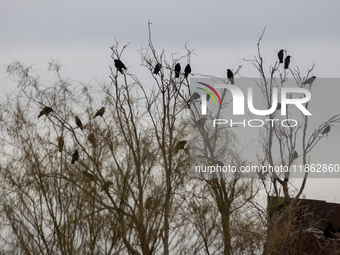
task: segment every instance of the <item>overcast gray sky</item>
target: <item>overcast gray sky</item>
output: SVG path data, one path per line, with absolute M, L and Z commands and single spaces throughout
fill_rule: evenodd
M 241 74 L 245 76 L 257 77 L 257 71 L 251 66 L 240 59 L 251 59 L 256 52 L 256 43 L 265 26 L 266 29 L 261 48 L 267 68 L 277 60 L 277 53 L 281 48 L 286 49 L 291 57 L 291 69 L 298 65 L 303 75 L 314 62 L 315 68 L 312 74 L 320 78 L 339 78 L 340 36 L 340 1 L 293 0 L 283 1 L 264 0 L 250 1 L 241 0 L 233 1 L 217 0 L 207 1 L 197 0 L 186 1 L 180 0 L 166 1 L 162 0 L 128 1 L 60 1 L 2 1 L 0 11 L 0 80 L 1 98 L 4 94 L 3 90 L 17 90 L 12 78 L 8 78 L 5 72 L 7 65 L 16 60 L 27 66 L 32 65 L 36 74 L 47 71 L 47 63 L 53 59 L 59 60 L 63 66 L 63 74 L 73 80 L 85 83 L 109 82 L 109 65 L 113 64 L 109 47 L 114 44 L 114 37 L 121 45 L 131 42 L 122 59 L 130 71 L 140 75 L 144 74 L 140 66 L 139 49 L 148 42 L 148 19 L 152 22 L 152 35 L 154 44 L 157 50 L 165 49 L 167 59 L 171 60 L 171 53 L 178 52 L 178 56 L 185 54 L 184 44 L 188 41 L 188 47 L 195 50 L 196 56 L 192 56 L 191 65 L 194 73 L 203 73 L 225 78 L 227 67 L 234 70 L 243 63 Z M 316 188 L 322 183 L 333 187 L 339 186 L 340 179 L 335 179 L 333 184 L 329 185 L 332 180 L 311 180 L 306 189 L 307 198 L 323 199 L 340 202 L 340 192 Z M 340 109 L 340 101 L 334 101 L 334 105 Z

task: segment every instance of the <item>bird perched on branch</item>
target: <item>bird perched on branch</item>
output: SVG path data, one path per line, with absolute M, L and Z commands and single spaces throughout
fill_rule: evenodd
M 187 141 L 183 140 L 181 141 L 179 141 L 176 145 L 174 149 L 174 153 L 177 154 L 180 149 L 183 149 L 183 151 L 185 146 L 187 143 Z
M 162 66 L 160 63 L 157 63 L 154 69 L 153 74 L 157 75 L 159 72 Z
M 42 115 L 46 115 L 46 116 L 51 112 L 54 110 L 50 107 L 47 107 L 47 106 L 43 108 L 38 116 L 39 119 Z
M 153 198 L 152 197 L 148 197 L 145 203 L 145 207 L 147 210 L 151 209 L 152 204 L 153 202 Z
M 64 144 L 64 141 L 62 136 L 57 138 L 58 142 L 58 151 L 61 152 L 62 152 Z
M 79 155 L 78 150 L 77 150 L 73 153 L 72 158 L 71 164 L 73 164 L 79 159 Z
M 75 116 L 75 121 L 78 127 L 83 131 L 83 125 L 81 121 L 78 117 L 79 116 Z
M 123 74 L 123 69 L 127 69 L 123 63 L 120 59 L 115 59 L 114 62 L 115 62 L 115 66 L 117 69 L 117 70 Z
M 190 102 L 194 101 L 200 98 L 200 97 L 199 93 L 195 92 L 194 92 L 191 97 L 189 101 Z
M 294 151 L 294 159 L 298 158 L 298 154 L 297 151 Z
M 181 66 L 178 62 L 175 66 L 175 78 L 179 78 L 180 73 L 181 69 Z
M 303 85 L 312 84 L 316 78 L 316 76 L 313 76 L 311 77 L 302 83 Z
M 278 53 L 279 63 L 283 63 L 284 54 L 284 50 L 282 48 Z
M 96 141 L 95 137 L 93 133 L 91 133 L 90 135 L 89 133 L 88 139 L 90 143 L 91 143 L 93 147 L 96 147 Z
M 276 111 L 280 110 L 281 108 L 281 103 L 278 103 L 277 106 Z
M 95 119 L 98 115 L 99 116 L 103 117 L 103 115 L 105 111 L 105 107 L 102 107 L 102 108 L 98 110 L 94 116 Z
M 184 75 L 186 79 L 191 72 L 191 68 L 190 64 L 187 64 L 184 70 L 185 74 Z
M 329 124 L 321 133 L 322 134 L 328 134 L 329 133 L 331 128 Z
M 298 158 L 298 152 L 296 151 L 294 151 L 293 156 L 294 161 L 296 158 Z
M 326 227 L 324 230 L 324 236 L 328 238 L 332 238 L 333 239 L 334 238 L 329 229 Z
M 232 84 L 234 84 L 234 76 L 233 72 L 229 69 L 227 69 L 227 77 L 231 83 Z
M 285 58 L 284 63 L 284 69 L 288 69 L 289 67 L 291 55 L 290 57 L 289 55 Z
M 87 172 L 88 171 L 83 170 L 85 171 L 82 171 L 82 173 L 84 177 L 85 181 L 91 181 L 95 182 L 97 181 L 97 177 L 96 176 L 92 174 Z
M 114 184 L 113 183 L 112 181 L 105 181 L 102 187 L 101 191 L 102 191 L 108 192 L 109 187 Z

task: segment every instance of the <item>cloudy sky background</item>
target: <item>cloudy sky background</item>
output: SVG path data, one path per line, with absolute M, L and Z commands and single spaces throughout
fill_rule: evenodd
M 257 50 L 256 44 L 264 28 L 266 29 L 261 45 L 261 50 L 265 61 L 266 69 L 277 60 L 277 52 L 282 48 L 288 50 L 288 54 L 292 56 L 290 67 L 294 69 L 298 66 L 303 76 L 314 62 L 315 68 L 312 74 L 320 78 L 339 78 L 340 34 L 339 1 L 294 0 L 282 1 L 263 0 L 253 1 L 238 0 L 234 1 L 217 0 L 207 1 L 198 0 L 192 1 L 175 0 L 171 1 L 160 0 L 130 1 L 22 1 L 1 1 L 0 16 L 0 99 L 9 91 L 18 91 L 13 79 L 5 73 L 7 65 L 17 60 L 28 66 L 33 66 L 33 73 L 42 76 L 47 70 L 49 61 L 56 59 L 63 65 L 62 74 L 72 81 L 92 84 L 109 82 L 109 65 L 113 65 L 109 46 L 113 45 L 116 38 L 120 45 L 130 43 L 122 59 L 131 72 L 141 76 L 148 74 L 140 65 L 139 48 L 147 46 L 148 36 L 148 19 L 152 22 L 152 36 L 154 45 L 159 52 L 164 48 L 167 60 L 171 61 L 172 53 L 178 52 L 175 58 L 186 54 L 185 44 L 197 54 L 191 58 L 191 65 L 194 73 L 208 74 L 225 78 L 227 68 L 236 70 L 239 65 L 244 65 L 240 74 L 250 77 L 258 77 L 256 69 L 241 59 L 252 59 Z M 340 179 L 310 179 L 304 194 L 309 198 L 340 202 Z M 340 102 L 332 98 L 329 102 L 333 109 L 340 108 Z M 328 96 L 326 91 L 318 87 L 317 95 L 324 98 Z M 335 136 L 339 144 L 340 127 L 331 130 L 339 133 Z M 333 95 L 339 94 L 340 88 L 334 88 Z M 340 163 L 340 153 L 337 147 L 339 157 L 335 163 Z M 181 62 L 183 68 L 186 63 L 185 58 Z

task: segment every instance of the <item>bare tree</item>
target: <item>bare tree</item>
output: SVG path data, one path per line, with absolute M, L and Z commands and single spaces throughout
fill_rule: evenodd
M 268 231 L 266 243 L 265 254 L 287 254 L 296 237 L 291 230 L 292 225 L 296 216 L 298 205 L 298 200 L 303 193 L 309 172 L 305 172 L 300 187 L 294 187 L 291 182 L 291 173 L 287 172 L 280 175 L 274 172 L 260 177 L 268 197 L 267 222 Z M 262 133 L 260 142 L 263 149 L 263 156 L 258 156 L 259 164 L 263 165 L 291 167 L 298 156 L 296 149 L 298 143 L 302 144 L 302 151 L 298 155 L 302 157 L 303 165 L 310 163 L 312 149 L 316 146 L 319 141 L 324 138 L 323 133 L 326 127 L 334 123 L 340 123 L 340 114 L 330 117 L 329 120 L 323 123 L 309 136 L 307 132 L 309 127 L 308 116 L 301 113 L 302 117 L 300 123 L 295 126 L 283 127 L 275 122 L 269 122 L 265 127 Z M 264 34 L 264 30 L 258 41 L 257 47 L 259 51 L 253 60 L 248 60 L 258 71 L 261 77 L 261 82 L 256 82 L 262 93 L 267 109 L 271 108 L 273 101 L 273 92 L 274 88 L 280 90 L 288 80 L 289 73 L 291 73 L 298 87 L 312 91 L 313 82 L 307 84 L 301 76 L 300 70 L 284 69 L 280 65 L 278 61 L 271 67 L 267 78 L 263 57 L 260 50 L 260 43 Z M 274 113 L 269 115 L 269 120 L 278 119 L 277 110 Z M 286 114 L 286 119 L 293 119 L 287 105 Z M 314 64 L 307 72 L 306 78 L 309 78 L 311 72 L 314 68 Z M 289 98 L 296 98 L 300 94 L 290 93 Z M 308 102 L 303 105 L 308 110 Z
M 110 66 L 110 83 L 97 86 L 71 83 L 60 76 L 61 65 L 56 61 L 49 62 L 49 69 L 54 75 L 54 82 L 48 85 L 37 76 L 32 76 L 30 70 L 16 61 L 8 67 L 8 74 L 18 76 L 19 92 L 0 104 L 2 156 L 6 158 L 6 163 L 1 165 L 1 233 L 2 253 L 13 254 L 223 254 L 250 254 L 271 253 L 284 254 L 302 232 L 292 232 L 291 228 L 296 222 L 296 199 L 301 196 L 307 179 L 307 173 L 301 186 L 295 193 L 290 190 L 290 176 L 262 175 L 260 179 L 245 178 L 237 173 L 227 177 L 219 174 L 194 176 L 189 168 L 193 163 L 210 167 L 220 165 L 246 166 L 248 162 L 237 148 L 237 138 L 230 127 L 212 127 L 211 118 L 220 118 L 222 108 L 228 104 L 228 90 L 222 90 L 223 106 L 205 117 L 200 114 L 198 103 L 191 99 L 188 68 L 186 72 L 174 71 L 177 64 L 186 60 L 188 65 L 195 53 L 185 45 L 186 55 L 180 56 L 174 53 L 168 61 L 164 49 L 159 54 L 152 43 L 150 21 L 148 47 L 140 49 L 141 64 L 150 74 L 142 78 L 130 73 L 130 66 L 125 61 L 125 50 L 128 44 L 121 46 L 117 41 L 110 47 L 114 65 Z M 322 124 L 311 136 L 307 137 L 308 117 L 303 116 L 303 122 L 299 126 L 285 129 L 276 125 L 267 125 L 261 137 L 264 154 L 258 157 L 259 164 L 293 164 L 296 141 L 300 139 L 303 146 L 302 161 L 308 163 L 310 152 L 322 138 L 321 134 L 327 126 L 340 121 L 338 114 Z M 286 81 L 288 72 L 292 73 L 297 85 L 311 91 L 312 84 L 303 84 L 299 71 L 285 70 L 282 74 L 277 63 L 270 69 L 270 78 L 266 77 L 260 49 L 261 36 L 258 43 L 258 56 L 251 62 L 260 73 L 262 81 L 259 85 L 267 107 L 271 106 L 273 88 L 280 88 Z M 256 198 L 261 187 L 268 193 L 268 210 L 261 207 Z M 275 80 L 276 74 L 280 73 L 280 83 Z M 278 149 L 280 157 L 276 159 L 274 151 Z M 200 78 L 208 75 L 193 73 Z M 283 199 L 271 199 L 284 194 Z M 241 71 L 240 66 L 234 75 Z
M 145 88 L 137 77 L 124 68 L 124 50 L 127 45 L 120 48 L 117 42 L 111 47 L 113 60 L 118 64 L 111 68 L 111 84 L 102 86 L 101 91 L 86 85 L 75 86 L 60 78 L 60 65 L 54 61 L 50 65 L 50 69 L 56 72 L 57 81 L 51 87 L 42 85 L 38 77 L 30 76 L 29 69 L 16 62 L 8 67 L 8 72 L 19 76 L 20 93 L 16 98 L 9 98 L 6 105 L 1 112 L 5 119 L 2 123 L 2 127 L 5 131 L 1 137 L 6 153 L 7 165 L 2 167 L 1 173 L 4 180 L 2 194 L 6 198 L 2 204 L 1 210 L 16 241 L 8 244 L 8 252 L 21 243 L 18 252 L 50 254 L 121 254 L 130 254 L 178 253 L 190 239 L 181 239 L 177 237 L 185 232 L 183 220 L 176 216 L 177 209 L 181 206 L 185 183 L 188 179 L 188 151 L 177 147 L 179 140 L 187 140 L 188 128 L 185 119 L 182 90 L 187 90 L 188 79 L 174 79 L 174 63 L 168 64 L 163 58 L 163 52 L 159 58 L 153 48 L 150 36 L 150 56 L 148 50 L 142 57 L 143 65 L 149 70 L 156 83 L 155 87 Z M 163 63 L 158 76 L 153 73 L 153 66 L 158 63 Z

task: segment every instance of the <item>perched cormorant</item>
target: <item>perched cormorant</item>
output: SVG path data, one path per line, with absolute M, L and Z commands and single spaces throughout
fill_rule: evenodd
M 103 107 L 97 111 L 94 117 L 95 119 L 97 116 L 101 116 L 102 117 L 105 111 L 105 107 Z
M 114 62 L 115 62 L 115 66 L 119 72 L 121 72 L 123 75 L 123 69 L 127 69 L 121 60 L 117 59 L 115 59 Z
M 302 83 L 304 85 L 308 84 L 312 84 L 316 78 L 316 76 L 313 76 L 311 77 Z
M 278 53 L 278 57 L 280 62 L 278 63 L 283 63 L 284 54 L 284 50 L 282 48 Z
M 73 153 L 72 158 L 71 164 L 73 164 L 79 159 L 79 155 L 78 150 L 77 150 Z
M 154 69 L 153 74 L 157 75 L 159 72 L 162 66 L 160 63 L 157 63 Z
M 227 69 L 227 77 L 231 83 L 232 84 L 234 84 L 234 76 L 233 72 L 229 69 Z
M 75 116 L 75 121 L 78 127 L 82 130 L 83 130 L 83 125 L 81 121 L 78 117 L 79 116 Z
M 329 133 L 331 128 L 329 124 L 321 133 L 322 134 L 328 134 Z
M 175 66 L 175 78 L 179 78 L 179 75 L 181 70 L 181 66 L 178 62 Z
M 289 67 L 291 55 L 290 57 L 289 55 L 285 58 L 284 63 L 284 69 L 288 69 Z
M 191 68 L 190 64 L 186 64 L 188 65 L 186 66 L 184 71 L 185 73 L 184 74 L 185 78 L 187 78 L 189 74 L 190 72 L 191 74 Z
M 51 112 L 54 110 L 50 107 L 47 107 L 47 106 L 43 108 L 38 116 L 39 119 L 42 115 L 46 115 L 46 116 Z

